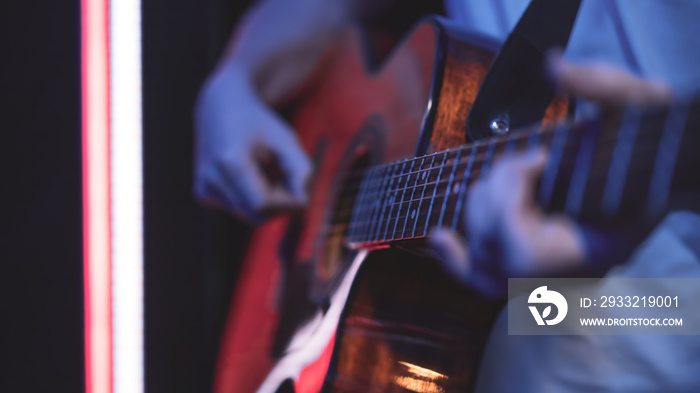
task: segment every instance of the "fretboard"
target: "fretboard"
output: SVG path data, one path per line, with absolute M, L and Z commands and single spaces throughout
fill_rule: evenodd
M 692 170 L 700 170 L 700 139 L 696 131 L 700 113 L 700 100 L 687 104 L 678 103 L 666 108 L 643 111 L 632 107 L 605 116 L 544 127 L 533 127 L 502 136 L 428 155 L 372 167 L 365 170 L 355 201 L 349 225 L 346 232 L 346 242 L 354 246 L 375 245 L 401 240 L 425 237 L 433 227 L 446 227 L 460 232 L 471 183 L 488 173 L 495 160 L 503 156 L 540 146 L 548 151 L 546 166 L 538 190 L 538 203 L 546 211 L 561 211 L 575 218 L 612 220 L 630 214 L 653 216 L 663 213 L 673 192 L 700 186 L 700 176 L 691 176 Z

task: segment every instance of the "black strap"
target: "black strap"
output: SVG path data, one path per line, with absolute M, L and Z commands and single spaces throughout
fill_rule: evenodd
M 580 4 L 580 0 L 532 0 L 530 4 L 509 36 L 491 65 L 478 93 L 467 118 L 467 137 L 470 142 L 541 121 L 549 104 L 553 98 L 555 88 L 544 73 L 544 56 L 547 51 L 557 47 L 564 48 L 568 41 Z

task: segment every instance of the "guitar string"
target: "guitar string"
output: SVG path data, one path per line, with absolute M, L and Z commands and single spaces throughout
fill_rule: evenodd
M 484 151 L 480 159 L 472 158 L 472 169 L 470 175 L 466 177 L 467 180 L 473 180 L 481 176 L 482 165 L 486 160 L 482 159 L 488 153 Z M 420 187 L 445 184 L 450 182 L 450 178 L 444 178 L 444 179 L 432 181 L 416 185 L 412 185 L 404 187 L 400 187 L 392 190 L 390 194 Z M 462 169 L 466 168 L 470 160 L 468 153 L 463 161 L 460 157 L 459 163 L 457 164 L 458 172 L 463 172 Z M 455 184 L 461 184 L 465 178 L 464 176 L 460 174 L 455 176 L 452 180 Z M 350 196 L 348 197 L 342 197 L 340 201 L 346 201 L 351 202 L 354 198 L 354 196 Z M 406 203 L 420 200 L 418 199 L 411 199 L 411 200 L 393 203 L 395 204 Z M 354 189 L 347 187 L 342 190 L 347 191 L 348 195 Z M 369 188 L 376 189 L 379 184 L 379 181 L 374 181 L 375 187 L 367 187 Z M 503 156 L 501 155 L 491 158 L 495 160 L 500 158 Z M 439 169 L 438 167 L 430 168 L 431 171 Z M 444 166 L 449 167 L 454 165 L 454 163 L 450 164 Z M 338 205 L 340 205 L 344 202 L 339 202 Z M 371 208 L 369 205 L 365 208 Z M 350 203 L 345 202 L 346 205 Z M 425 170 L 427 173 L 428 169 Z
M 576 127 L 563 128 L 562 123 L 558 126 L 549 128 L 539 126 L 533 131 L 529 133 L 525 132 L 521 132 L 508 138 L 491 139 L 477 142 L 473 144 L 460 146 L 450 149 L 411 159 L 389 163 L 354 171 L 349 171 L 350 174 L 361 178 L 360 182 L 354 182 L 359 185 L 365 181 L 364 177 L 370 173 L 381 170 L 381 167 L 387 168 L 393 165 L 402 164 L 404 168 L 407 162 L 415 162 L 420 159 L 425 160 L 426 157 L 431 156 L 445 155 L 445 163 L 442 165 L 419 169 L 414 172 L 404 173 L 400 170 L 398 174 L 390 176 L 389 184 L 393 184 L 394 180 L 398 179 L 397 184 L 399 184 L 402 176 L 406 177 L 406 183 L 408 183 L 408 178 L 413 174 L 424 172 L 427 180 L 431 178 L 431 174 L 433 170 L 451 166 L 458 167 L 464 164 L 460 157 L 456 157 L 457 161 L 453 161 L 454 158 L 448 161 L 447 158 L 451 153 L 472 150 L 479 151 L 480 148 L 494 146 L 493 148 L 503 145 L 507 148 L 509 144 L 516 145 L 519 139 L 523 138 L 530 139 L 534 136 L 538 137 L 554 135 L 557 132 L 572 132 L 576 131 Z M 396 220 L 407 219 L 411 204 L 418 200 L 413 199 L 412 200 L 393 203 L 392 205 L 399 205 L 399 212 L 403 210 L 403 205 L 408 204 L 406 211 L 406 216 L 401 216 L 397 214 L 397 219 L 389 215 L 386 219 L 382 218 L 379 222 L 378 228 L 382 227 L 384 222 L 387 221 L 387 228 L 392 220 Z M 441 183 L 453 181 L 457 184 L 462 184 L 465 177 L 459 176 L 455 179 L 441 181 L 439 177 L 433 182 L 422 184 L 424 190 L 431 185 L 436 185 L 435 190 Z M 342 222 L 331 225 L 330 229 L 339 225 L 360 227 L 367 224 L 367 222 L 351 222 Z M 368 186 L 369 190 L 380 186 L 386 181 L 385 175 L 377 176 L 377 180 Z M 646 127 L 639 130 L 638 131 L 647 143 L 650 135 L 645 135 L 650 128 Z M 387 195 L 393 194 L 408 188 L 414 188 L 422 186 L 420 185 L 390 190 Z M 436 198 L 444 198 L 446 194 L 442 194 L 437 196 L 418 199 L 430 199 L 432 204 Z M 419 210 L 418 216 L 414 218 L 416 221 L 426 215 L 426 221 L 428 221 L 427 214 Z M 609 144 L 614 144 L 617 140 L 617 132 L 613 132 Z M 479 152 L 480 158 L 476 164 L 483 164 L 483 157 L 487 152 Z M 338 205 L 344 204 L 351 207 L 349 208 L 354 211 L 355 205 L 345 202 L 339 202 Z M 473 179 L 480 175 L 480 173 L 476 173 L 467 177 L 467 179 Z M 373 207 L 367 206 L 359 210 L 374 210 Z M 346 181 L 342 191 L 347 191 L 349 188 Z M 638 138 L 635 146 L 640 145 L 642 138 Z M 596 149 L 600 149 L 605 147 L 598 143 Z M 551 146 L 537 142 L 541 146 L 545 146 L 551 148 Z M 350 198 L 342 198 L 347 200 L 354 201 L 355 197 Z M 386 192 L 378 192 L 379 195 L 384 196 Z M 574 125 L 580 125 L 584 124 L 582 121 Z M 658 134 L 654 134 L 650 137 L 658 137 Z M 396 168 L 391 168 L 394 173 Z M 336 210 L 336 216 L 340 214 Z M 385 200 L 384 197 L 379 200 Z M 456 214 L 455 210 L 452 215 Z M 372 236 L 372 233 L 367 236 Z M 443 213 L 441 208 L 441 215 Z M 378 173 L 372 174 L 377 175 Z
M 541 140 L 542 136 L 548 137 L 553 137 L 555 132 L 571 132 L 577 130 L 573 128 L 567 128 L 557 127 L 552 130 L 540 129 L 533 133 L 520 135 L 529 139 L 536 133 Z M 397 174 L 389 177 L 392 179 L 406 176 L 410 176 L 417 173 L 424 173 L 429 174 L 434 171 L 438 171 L 442 167 L 447 167 L 455 165 L 455 161 L 449 161 L 443 166 L 434 166 L 417 170 L 413 172 Z M 475 159 L 474 164 L 479 166 L 479 168 L 483 167 L 483 164 L 497 159 L 508 153 L 504 151 L 500 151 L 495 157 L 490 157 L 488 160 L 483 158 L 489 154 L 488 150 L 478 151 L 478 159 Z M 439 152 L 405 161 L 414 161 L 422 158 L 459 151 L 474 150 L 475 143 L 471 145 L 465 145 Z M 351 182 L 349 185 L 347 181 L 344 184 L 343 191 L 350 192 L 358 188 L 364 182 L 364 177 L 360 180 Z M 388 178 L 384 175 L 380 175 L 372 183 L 368 185 L 368 189 L 373 189 Z M 617 132 L 607 136 L 611 146 L 616 143 L 616 139 L 609 136 L 616 136 Z M 360 177 L 373 171 L 378 167 L 372 167 L 359 173 Z M 550 148 L 551 139 L 544 143 L 540 143 L 538 147 Z M 463 160 L 461 156 L 456 166 L 463 166 L 468 159 Z M 607 135 L 603 135 L 598 144 L 598 149 L 605 147 L 601 143 Z M 404 160 L 381 165 L 387 166 L 404 163 Z M 425 185 L 431 185 L 435 183 L 420 184 L 406 187 L 408 189 Z M 484 147 L 488 148 L 491 142 L 486 143 L 485 141 L 480 146 L 476 146 L 476 148 Z M 645 136 L 649 134 L 640 129 L 640 135 Z M 506 146 L 516 138 L 505 141 Z M 519 152 L 527 151 L 531 146 L 528 146 Z M 648 135 L 654 137 L 660 136 L 658 134 Z M 405 188 L 400 188 L 396 191 L 401 191 Z M 500 138 L 498 141 L 503 142 Z
M 342 232 L 344 228 L 353 227 L 356 225 L 361 228 L 363 225 L 347 222 L 338 223 L 325 227 L 325 234 L 323 236 L 327 238 L 339 232 Z M 647 190 L 648 186 L 647 182 L 635 182 L 626 184 L 626 192 L 630 192 L 643 191 Z M 422 234 L 420 233 L 415 236 L 404 236 L 406 232 L 404 231 L 398 236 L 393 237 L 377 242 L 380 243 L 390 241 L 415 238 L 425 236 L 428 232 L 424 230 Z M 422 212 L 416 217 L 412 219 L 416 222 L 420 222 L 419 220 L 424 219 L 431 228 L 438 224 L 430 225 L 431 220 L 425 212 Z M 407 214 L 405 215 L 401 215 L 397 218 L 389 218 L 388 220 L 389 224 L 392 220 L 398 221 L 407 219 L 408 215 L 408 210 L 406 210 Z M 359 240 L 356 243 L 364 244 L 369 243 L 377 243 L 373 241 Z M 453 215 L 458 213 L 455 208 L 447 211 L 452 213 Z M 353 241 L 347 236 L 343 236 L 344 241 L 348 240 Z M 678 169 L 682 170 L 688 166 L 679 166 Z M 381 220 L 382 224 L 385 220 Z M 363 239 L 361 235 L 359 239 Z
M 480 144 L 478 142 L 470 145 L 464 145 L 443 151 L 433 153 L 433 155 L 439 155 L 443 154 L 447 156 L 452 152 L 457 151 L 463 151 L 475 149 L 493 144 L 496 146 L 503 144 L 507 145 L 518 138 L 498 139 L 494 141 L 493 138 Z M 611 147 L 617 142 L 619 130 L 619 128 L 612 133 L 602 133 L 596 145 L 596 152 L 604 148 Z M 658 138 L 660 134 L 648 134 L 652 127 L 642 127 L 638 132 L 639 137 L 633 147 L 636 151 L 645 144 L 649 144 L 649 139 Z M 534 135 L 543 136 L 552 135 L 560 130 L 563 132 L 571 132 L 576 130 L 572 127 L 564 129 L 560 126 L 549 130 L 546 128 L 538 128 L 534 132 L 528 133 L 522 132 L 519 136 L 527 136 L 529 140 Z M 367 223 L 354 223 L 350 221 L 331 224 L 330 226 L 326 226 L 320 231 L 326 233 L 319 235 L 327 240 L 331 236 L 331 232 L 339 232 L 333 228 L 354 226 L 361 227 Z M 628 175 L 625 180 L 629 183 L 625 185 L 626 189 L 639 188 L 646 189 L 648 185 L 644 183 L 644 179 L 632 178 Z M 402 219 L 407 219 L 408 214 L 411 205 L 415 200 L 403 201 L 397 204 L 402 205 L 408 203 L 408 207 L 406 211 L 406 216 L 397 215 L 396 218 L 390 216 L 386 218 L 387 224 L 387 228 L 393 219 L 397 222 Z M 347 172 L 359 177 L 362 179 L 357 183 L 362 183 L 365 176 L 372 170 L 378 170 L 379 166 L 368 168 L 363 168 L 359 170 Z M 432 167 L 424 169 L 420 169 L 414 172 L 406 173 L 400 173 L 394 176 L 398 177 L 398 183 L 399 185 L 401 176 L 409 177 L 410 175 L 424 171 L 429 172 L 440 167 Z M 411 159 L 384 164 L 381 165 L 386 166 L 404 163 L 404 168 L 406 162 L 414 162 L 420 159 L 425 159 L 426 156 L 422 156 Z M 679 163 L 678 161 L 672 173 L 681 173 L 683 168 L 688 164 L 686 159 Z M 451 161 L 446 162 L 442 167 L 456 166 L 460 166 L 464 163 L 457 156 L 457 162 Z M 389 240 L 396 240 L 425 237 L 426 233 L 408 237 L 403 237 L 404 231 L 402 231 L 401 238 L 397 237 Z M 417 217 L 414 218 L 417 224 L 418 219 L 425 215 L 426 223 L 426 228 L 430 219 L 426 213 L 419 211 Z M 347 234 L 341 237 L 335 236 L 334 239 L 344 243 L 348 238 Z M 461 176 L 457 179 L 451 179 L 457 184 L 462 184 L 465 177 Z M 452 208 L 445 211 L 452 211 L 453 216 L 458 213 L 456 207 L 450 206 Z M 609 156 L 604 156 L 603 160 L 599 159 L 595 162 L 608 161 L 612 158 Z M 350 206 L 350 210 L 354 210 L 354 203 L 341 202 L 344 204 Z M 661 142 L 657 139 L 652 147 L 657 151 L 659 147 L 657 143 Z M 443 195 L 425 198 L 433 200 L 436 198 L 445 197 L 444 193 Z M 354 196 L 351 198 L 343 198 L 347 201 L 354 202 Z M 551 149 L 549 145 L 537 142 L 539 146 L 545 146 Z M 476 178 L 480 173 L 473 176 L 468 176 L 465 178 L 470 179 Z M 380 220 L 378 228 L 382 228 L 384 220 Z M 604 178 L 605 174 L 599 174 L 594 177 Z M 430 184 L 440 184 L 439 176 L 436 181 Z M 607 138 L 611 139 L 606 143 L 600 143 Z M 395 193 L 398 194 L 398 191 L 390 191 L 389 194 Z M 364 237 L 368 238 L 374 234 L 371 233 Z M 643 168 L 654 170 L 654 165 L 652 164 L 651 168 Z M 403 207 L 399 206 L 399 213 Z M 480 159 L 478 163 L 484 164 Z M 688 123 L 684 129 L 688 129 Z M 456 190 L 457 196 L 460 190 Z M 364 207 L 361 209 L 367 209 L 370 207 Z M 426 189 L 428 185 L 423 185 Z M 638 156 L 639 152 L 634 154 Z M 626 180 L 630 178 L 631 182 Z M 374 186 L 369 184 L 370 188 Z M 564 150 L 567 149 L 565 144 Z M 560 162 L 560 166 L 564 165 Z M 348 188 L 344 186 L 344 190 Z M 340 201 L 337 205 L 341 205 Z M 441 214 L 445 213 L 441 210 Z M 683 130 L 678 131 L 683 133 Z M 634 171 L 639 173 L 639 170 Z M 681 165 L 683 161 L 685 164 Z
M 429 232 L 424 229 L 423 232 L 416 235 L 405 236 L 407 231 L 404 231 L 398 236 L 393 235 L 389 238 L 378 241 L 373 241 L 359 240 L 355 241 L 347 236 L 343 236 L 343 241 L 352 241 L 359 244 L 376 243 L 380 243 L 388 241 L 417 238 L 426 236 Z M 325 227 L 324 230 L 325 234 L 321 236 L 326 238 L 331 237 L 335 234 L 342 233 L 346 228 L 353 227 L 362 227 L 363 225 L 347 222 L 342 223 L 338 223 Z M 433 221 L 435 221 L 435 216 L 431 219 L 425 212 L 421 212 L 417 217 L 413 218 L 414 222 L 420 223 L 422 219 L 425 219 L 424 225 L 427 224 L 426 227 L 435 227 L 438 223 L 429 224 Z M 627 190 L 636 189 L 634 190 L 644 191 L 647 187 L 646 183 L 627 184 Z M 399 221 L 407 219 L 409 209 L 406 210 L 407 215 L 401 215 L 396 218 L 392 217 L 380 222 L 380 226 L 386 221 L 388 225 L 393 221 Z M 453 216 L 459 213 L 454 208 L 446 210 L 447 214 L 452 213 Z M 359 239 L 364 239 L 361 235 Z M 460 216 L 460 220 L 464 217 Z
M 398 216 L 398 218 L 389 217 L 387 220 L 395 220 L 406 219 L 408 215 L 408 211 L 410 210 L 410 205 L 413 203 L 421 200 L 421 198 L 416 199 L 412 199 L 407 201 L 397 202 L 393 203 L 393 205 L 400 205 L 399 211 L 403 211 L 403 205 L 408 204 L 408 208 L 406 210 L 406 216 Z M 339 222 L 327 227 L 332 227 L 336 225 L 344 225 L 348 226 L 353 225 L 360 226 L 365 225 L 369 222 L 358 222 L 354 223 L 350 222 Z M 653 170 L 653 164 L 649 167 L 638 167 L 640 166 L 635 167 L 635 172 L 639 172 L 644 171 Z M 479 176 L 480 176 L 480 173 L 476 173 L 466 177 L 467 180 L 473 180 Z M 452 180 L 456 183 L 462 183 L 465 177 L 460 176 Z M 427 215 L 422 210 L 416 213 L 420 214 L 413 220 L 418 220 L 419 216 L 421 219 L 423 215 Z M 566 164 L 562 162 L 561 166 L 571 165 L 576 159 L 571 159 Z M 436 198 L 443 198 L 444 196 L 450 194 L 439 194 Z M 598 159 L 598 162 L 602 161 L 609 160 L 609 157 L 604 157 L 603 160 Z M 430 200 L 435 198 L 430 197 L 424 197 L 423 200 Z M 677 166 L 675 172 L 679 170 L 681 166 Z M 368 207 L 364 209 L 370 209 L 373 207 Z M 645 138 L 647 143 L 649 138 Z M 604 177 L 604 173 L 603 175 L 599 175 L 600 177 Z M 654 145 L 655 149 L 659 146 Z M 639 145 L 634 147 L 638 149 Z M 427 185 L 435 184 L 434 182 Z M 344 204 L 349 205 L 346 201 Z M 415 187 L 416 186 L 412 186 L 408 188 Z M 339 205 L 344 202 L 340 202 Z M 350 209 L 354 209 L 354 205 L 353 207 Z M 420 187 L 420 185 L 416 187 Z
M 522 127 L 505 136 L 492 137 L 476 141 L 472 143 L 458 146 L 421 156 L 374 165 L 368 168 L 357 169 L 339 173 L 346 177 L 362 176 L 367 172 L 373 170 L 378 170 L 406 162 L 414 162 L 421 159 L 443 154 L 456 152 L 460 150 L 470 149 L 474 147 L 481 148 L 488 148 L 490 144 L 494 144 L 494 148 L 498 148 L 508 144 L 519 139 L 529 139 L 532 135 L 548 136 L 552 136 L 556 133 L 562 132 L 563 133 L 579 131 L 585 127 L 588 121 L 598 122 L 600 118 L 590 117 L 576 120 L 568 118 L 558 122 L 545 125 L 537 124 Z M 650 127 L 644 127 L 639 130 L 640 135 L 648 131 L 657 131 Z M 634 115 L 643 117 L 644 113 Z M 414 173 L 425 169 L 420 169 Z
M 428 177 L 430 172 L 434 171 L 438 171 L 442 168 L 446 168 L 455 165 L 455 160 L 442 165 L 438 165 L 421 169 L 411 172 L 388 176 L 380 176 L 372 181 L 370 187 L 380 185 L 382 182 L 393 179 L 400 179 L 403 177 L 409 177 L 415 174 L 422 173 L 426 173 L 426 177 Z M 477 153 L 474 160 L 475 165 L 495 160 L 501 157 L 506 152 L 499 152 L 500 154 L 488 159 L 483 159 L 488 155 L 488 151 L 484 150 L 484 151 Z M 351 191 L 359 188 L 364 180 L 364 177 L 358 181 L 354 181 L 348 185 L 348 182 L 343 182 L 344 186 L 343 191 Z M 469 161 L 468 157 L 463 160 L 461 156 L 456 165 L 459 166 L 465 165 Z M 401 191 L 405 189 L 409 189 L 422 186 L 424 184 L 419 184 L 419 185 L 396 189 L 397 191 Z M 403 161 L 393 162 L 392 164 L 401 165 Z M 369 170 L 361 175 L 369 174 L 370 170 Z M 426 158 L 432 156 L 433 155 L 425 156 Z M 444 154 L 444 152 L 440 152 L 439 154 Z M 472 149 L 464 149 L 468 151 Z M 429 185 L 434 183 L 428 183 Z
M 365 225 L 369 222 L 358 222 L 354 223 L 349 221 L 345 221 L 336 223 L 335 223 L 326 227 L 327 228 L 341 227 L 358 226 Z M 386 219 L 382 219 L 381 222 L 386 222 L 388 221 L 406 219 L 408 216 L 408 212 L 412 209 L 406 209 L 406 215 L 399 215 L 398 218 L 390 217 Z M 411 218 L 416 221 L 422 218 L 426 218 L 431 215 L 426 212 L 427 211 L 420 210 L 415 218 Z M 644 187 L 647 185 L 643 183 L 628 183 L 627 187 L 633 188 L 635 186 L 639 186 Z M 445 195 L 454 195 L 453 192 L 449 194 L 441 194 L 437 195 L 434 199 L 444 198 Z M 409 201 L 404 201 L 403 204 L 409 204 L 409 208 L 411 203 L 416 202 L 420 200 L 420 198 Z M 427 197 L 422 200 L 430 200 L 434 198 Z M 456 209 L 446 209 L 447 211 Z M 403 211 L 403 208 L 400 209 Z
M 458 177 L 451 179 L 448 177 L 441 177 L 439 179 L 431 175 L 427 175 L 426 179 L 435 179 L 431 181 L 421 184 L 403 187 L 393 188 L 389 191 L 385 189 L 381 194 L 387 196 L 395 193 L 420 187 L 426 187 L 435 185 L 438 187 L 447 183 L 454 182 L 458 183 L 465 178 L 460 175 Z M 472 168 L 472 176 L 468 177 L 468 180 L 472 180 L 480 176 L 482 168 L 481 167 Z M 636 146 L 635 149 L 640 150 L 640 149 L 649 150 L 650 153 L 658 147 L 655 145 L 651 144 L 645 147 Z M 457 171 L 460 172 L 460 167 L 465 168 L 469 160 L 467 159 L 456 164 Z M 575 157 L 569 156 L 564 163 L 570 164 L 575 162 Z M 614 142 L 607 145 L 597 146 L 598 150 L 613 146 Z M 342 188 L 346 193 L 351 194 L 354 188 Z M 434 167 L 425 170 L 426 174 L 428 170 L 433 171 L 438 171 L 441 167 Z M 475 166 L 488 160 L 476 160 L 475 158 L 474 162 Z M 494 156 L 493 160 L 499 160 L 505 152 L 501 156 Z M 455 165 L 445 165 L 441 168 L 447 168 Z M 405 175 L 395 177 L 391 177 L 391 179 L 400 178 Z M 352 199 L 352 197 L 343 197 L 343 199 Z M 417 201 L 420 199 L 413 199 L 413 200 L 403 202 Z M 604 160 L 609 156 L 604 156 L 603 159 Z M 402 203 L 400 202 L 395 202 L 394 204 Z M 378 186 L 379 181 L 375 182 Z M 641 154 L 639 151 L 635 154 Z M 486 155 L 485 152 L 482 156 Z
M 556 133 L 566 133 L 580 131 L 586 126 L 586 120 L 578 120 L 574 122 L 568 119 L 561 122 L 544 126 L 537 125 L 520 128 L 512 133 L 508 136 L 491 138 L 477 141 L 473 143 L 459 146 L 422 156 L 379 164 L 370 167 L 343 172 L 339 171 L 337 176 L 346 179 L 345 184 L 348 184 L 347 179 L 354 179 L 358 184 L 362 182 L 365 175 L 371 172 L 387 168 L 404 163 L 414 162 L 421 159 L 468 150 L 476 148 L 478 153 L 483 156 L 488 150 L 479 151 L 480 148 L 488 149 L 492 143 L 494 149 L 506 148 L 509 143 L 517 143 L 522 139 L 529 139 L 536 134 L 539 138 L 546 137 L 554 137 Z M 440 166 L 434 166 L 429 168 L 421 168 L 415 171 L 407 173 L 400 173 L 392 177 L 398 177 L 416 174 L 421 172 L 440 168 Z M 637 132 L 640 136 L 646 134 L 651 131 L 660 131 L 652 127 L 643 127 Z M 380 182 L 386 178 L 383 174 L 373 184 Z M 537 146 L 547 147 L 551 140 L 546 143 L 542 143 Z M 608 136 L 617 137 L 617 130 Z M 446 165 L 452 165 L 453 161 L 449 161 Z M 639 114 L 635 116 L 641 116 L 644 114 Z M 480 163 L 479 160 L 474 163 Z
M 419 169 L 415 171 L 388 176 L 382 175 L 373 180 L 370 186 L 378 185 L 387 180 L 409 176 L 419 173 L 431 173 L 435 171 L 455 165 L 454 157 L 442 165 L 438 165 Z M 351 191 L 360 187 L 365 179 L 364 176 L 375 171 L 377 167 L 373 166 L 364 171 L 358 171 L 352 182 L 345 181 L 341 184 L 345 185 L 342 190 Z M 488 150 L 484 150 L 480 151 L 477 149 L 476 157 L 474 161 L 474 165 L 492 162 L 500 158 L 505 154 L 511 154 L 514 152 L 498 151 L 492 158 L 484 159 L 489 154 Z M 527 145 L 524 149 L 515 151 L 521 153 L 538 148 L 548 148 L 551 141 L 532 147 Z M 404 160 L 408 162 L 436 155 L 445 154 L 446 150 L 409 160 Z M 460 157 L 456 165 L 466 165 L 468 158 Z M 391 165 L 402 165 L 404 161 L 398 161 L 387 164 L 381 164 L 387 168 Z M 472 151 L 471 145 L 466 145 L 460 150 L 465 151 Z M 340 171 L 336 176 L 347 179 Z M 617 140 L 613 139 L 609 141 L 612 147 Z M 458 148 L 453 148 L 449 153 L 456 152 Z M 495 150 L 502 146 L 495 146 Z M 415 186 L 408 186 L 409 189 Z M 488 145 L 483 146 L 488 148 Z
M 447 193 L 447 192 L 438 194 L 434 197 L 420 197 L 413 199 L 390 203 L 383 203 L 387 206 L 395 205 L 400 205 L 399 211 L 403 211 L 403 205 L 409 204 L 409 208 L 412 203 L 421 201 L 422 200 L 433 200 L 448 197 L 455 194 L 455 198 L 460 189 L 455 191 Z M 461 177 L 456 177 L 452 182 L 461 184 L 466 178 L 469 186 L 469 180 L 474 180 L 481 175 L 475 172 L 474 176 Z M 350 203 L 342 202 L 337 204 L 339 205 L 343 204 L 350 207 L 342 210 L 336 210 L 337 215 L 347 214 L 347 212 L 352 211 L 355 207 Z M 632 170 L 635 172 L 651 172 L 654 168 L 653 164 L 649 166 L 637 166 Z M 605 179 L 606 173 L 598 173 L 594 175 L 591 175 L 588 179 L 593 181 Z M 569 158 L 568 160 L 560 164 L 561 167 L 573 167 L 573 165 L 576 161 L 575 158 Z M 367 224 L 367 221 L 356 222 L 357 225 Z M 362 209 L 362 210 L 375 208 L 373 206 L 368 206 Z M 425 214 L 421 209 L 417 214 Z M 437 184 L 433 182 L 426 185 L 426 186 Z M 448 182 L 449 180 L 441 181 L 443 184 Z M 417 187 L 421 187 L 421 185 L 409 187 L 410 188 Z M 400 216 L 400 218 L 404 218 L 407 216 Z
M 337 173 L 344 178 L 353 178 L 362 177 L 370 171 L 376 171 L 396 165 L 414 162 L 426 158 L 431 158 L 435 156 L 453 153 L 460 151 L 483 148 L 488 148 L 490 144 L 494 144 L 494 148 L 499 148 L 503 145 L 517 141 L 519 139 L 529 139 L 533 134 L 544 135 L 554 135 L 555 132 L 568 132 L 572 129 L 559 130 L 559 126 L 551 130 L 548 126 L 544 128 L 540 128 L 530 133 L 527 129 L 519 130 L 507 137 L 495 137 L 474 142 L 474 143 L 462 145 L 421 156 L 374 165 L 370 167 Z M 407 173 L 402 173 L 394 176 L 401 176 L 414 174 L 429 169 L 427 168 L 422 168 L 415 171 Z M 439 166 L 435 166 L 431 168 L 439 168 Z

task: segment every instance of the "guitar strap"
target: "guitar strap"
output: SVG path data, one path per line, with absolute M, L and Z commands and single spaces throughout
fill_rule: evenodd
M 511 130 L 541 121 L 547 108 L 554 96 L 555 87 L 545 73 L 544 62 L 546 52 L 554 48 L 565 48 L 567 44 L 580 4 L 580 0 L 532 0 L 517 24 L 506 40 L 490 67 L 467 117 L 467 142 L 505 133 Z

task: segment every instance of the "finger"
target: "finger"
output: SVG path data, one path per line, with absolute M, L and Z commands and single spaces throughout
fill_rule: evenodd
M 547 56 L 547 68 L 552 78 L 564 92 L 607 105 L 622 105 L 630 103 L 643 106 L 667 103 L 672 99 L 672 93 L 668 86 L 660 82 L 654 81 L 645 81 L 615 67 L 609 65 L 595 64 L 580 66 L 563 59 L 561 51 L 550 51 Z
M 264 135 L 264 141 L 269 148 L 274 152 L 286 177 L 286 183 L 289 193 L 302 205 L 307 203 L 308 199 L 308 184 L 312 174 L 313 166 L 310 158 L 304 149 L 295 133 L 291 130 L 279 119 L 274 116 L 270 116 L 266 126 L 266 131 Z
M 228 165 L 219 166 L 218 176 L 223 179 L 221 188 L 226 190 L 227 199 L 236 208 L 245 211 L 252 221 L 259 222 L 279 211 L 298 208 L 300 205 L 298 200 L 281 187 L 274 187 L 270 185 L 258 162 L 254 160 L 251 154 L 235 157 L 228 161 Z
M 497 278 L 508 265 L 511 255 L 508 248 L 514 241 L 513 237 L 520 234 L 513 229 L 527 228 L 536 216 L 540 215 L 534 200 L 537 181 L 545 165 L 545 151 L 537 149 L 524 153 L 516 153 L 498 160 L 490 173 L 472 187 L 468 204 L 468 214 L 465 218 L 469 235 L 470 261 L 477 271 L 472 276 L 484 275 L 472 286 L 480 286 L 483 281 L 490 276 L 489 283 L 479 291 L 484 291 L 493 286 L 492 279 Z
M 495 163 L 492 171 L 483 179 L 474 184 L 470 190 L 465 219 L 469 229 L 474 235 L 476 240 L 496 236 L 503 219 L 507 219 L 514 209 L 519 209 L 534 204 L 534 199 L 536 184 L 544 169 L 546 158 L 545 152 L 541 149 L 537 149 L 524 153 L 518 153 L 502 158 Z
M 516 157 L 513 161 L 514 168 L 510 171 L 515 178 L 511 179 L 510 184 L 515 184 L 515 191 L 513 194 L 513 207 L 517 210 L 521 211 L 524 209 L 535 210 L 535 196 L 537 187 L 537 183 L 543 172 L 546 164 L 546 154 L 543 149 L 538 148 Z
M 463 210 L 463 219 L 468 232 L 473 235 L 472 241 L 478 237 L 482 237 L 493 232 L 494 228 L 494 222 L 490 219 L 494 216 L 491 206 L 490 193 L 490 185 L 488 178 L 477 180 L 469 189 L 468 196 L 466 203 L 466 209 Z
M 522 169 L 522 174 L 527 177 L 531 178 L 540 176 L 544 169 L 546 161 L 546 151 L 542 148 L 535 148 L 517 156 L 518 163 Z
M 544 269 L 546 266 L 579 259 L 580 247 L 576 244 L 575 233 L 571 228 L 572 222 L 564 216 L 558 215 L 546 215 L 537 207 L 535 202 L 536 184 L 544 169 L 547 156 L 543 150 L 537 150 L 518 157 L 511 162 L 512 168 L 511 173 L 518 178 L 513 178 L 513 195 L 507 202 L 508 207 L 503 217 L 503 234 L 506 244 L 505 255 L 507 270 L 510 274 L 521 275 Z
M 520 253 L 527 253 L 529 247 L 514 247 L 523 243 L 522 239 L 530 236 L 535 225 L 541 219 L 542 215 L 535 202 L 537 182 L 545 167 L 546 156 L 543 150 L 536 149 L 523 154 L 517 154 L 507 160 L 497 163 L 493 172 L 495 178 L 493 182 L 497 185 L 493 191 L 497 195 L 490 199 L 498 198 L 499 208 L 490 220 L 498 223 L 498 230 L 494 235 L 493 241 L 501 247 L 500 258 L 505 270 L 516 260 L 522 259 L 523 255 L 516 255 Z
M 444 269 L 452 276 L 464 283 L 468 282 L 469 270 L 468 250 L 463 240 L 455 233 L 443 228 L 437 228 L 432 231 L 429 238 L 429 242 L 441 262 Z
M 255 223 L 260 220 L 256 213 L 241 201 L 235 189 L 227 186 L 222 186 L 227 182 L 217 174 L 211 175 L 202 175 L 202 176 L 196 180 L 194 192 L 197 200 L 206 205 L 221 208 L 246 221 Z
M 303 207 L 304 201 L 300 200 L 289 192 L 286 188 L 280 185 L 276 185 L 270 187 L 265 204 L 259 209 L 259 213 L 263 219 L 264 219 L 283 211 L 290 211 L 299 209 Z

